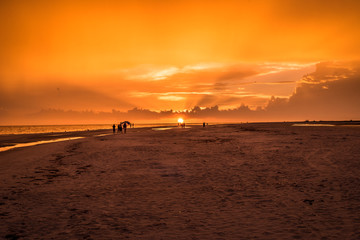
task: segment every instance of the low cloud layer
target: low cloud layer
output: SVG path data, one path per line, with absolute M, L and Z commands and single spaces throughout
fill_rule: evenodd
M 99 123 L 116 121 L 120 119 L 128 119 L 134 121 L 166 121 L 180 116 L 193 121 L 278 121 L 301 120 L 341 120 L 360 119 L 360 94 L 360 62 L 324 62 L 316 65 L 316 70 L 310 74 L 306 74 L 297 81 L 293 78 L 307 71 L 302 68 L 279 70 L 279 67 L 271 67 L 269 72 L 262 70 L 263 74 L 259 74 L 261 67 L 256 71 L 252 68 L 228 68 L 225 72 L 223 67 L 188 71 L 180 70 L 174 71 L 161 80 L 151 79 L 135 80 L 144 83 L 145 87 L 158 86 L 158 91 L 136 91 L 136 86 L 125 86 L 117 97 L 109 97 L 109 94 L 103 94 L 99 91 L 95 93 L 85 89 L 66 86 L 64 95 L 61 88 L 46 92 L 47 102 L 41 103 L 43 97 L 33 94 L 38 98 L 31 96 L 30 87 L 24 88 L 19 99 L 11 95 L 1 95 L 3 105 L 1 110 L 3 124 L 23 124 L 27 122 L 30 124 L 47 122 L 58 123 Z M 169 104 L 168 110 L 155 111 L 137 104 L 132 104 L 135 99 L 141 99 L 146 107 L 146 101 L 157 99 Z M 112 110 L 98 111 L 93 108 L 72 108 L 72 104 L 76 106 L 100 106 L 107 105 L 119 110 Z M 30 110 L 21 116 L 18 112 L 16 122 L 7 107 L 17 109 L 25 107 Z M 282 88 L 288 84 L 293 85 L 293 93 L 288 96 L 282 96 Z M 169 109 L 177 102 L 191 106 L 186 110 Z M 123 97 L 127 91 L 135 97 L 130 101 L 124 101 L 130 98 Z M 131 110 L 120 110 L 115 104 L 120 104 L 124 107 Z M 52 107 L 59 102 L 69 107 Z M 41 110 L 34 111 L 35 104 L 43 106 Z M 196 86 L 191 92 L 186 90 L 191 84 Z M 178 84 L 181 77 L 181 87 L 174 89 L 174 85 Z M 193 81 L 197 79 L 206 79 L 201 81 Z M 225 108 L 234 105 L 238 107 Z M 277 91 L 278 94 L 269 95 Z M 118 88 L 114 87 L 115 93 Z
M 360 97 L 359 93 L 360 89 L 360 62 L 355 62 L 349 63 L 339 62 L 337 63 L 324 63 L 318 64 L 315 72 L 311 74 L 304 76 L 301 81 L 294 94 L 288 100 L 272 99 L 266 109 L 268 112 L 279 114 L 280 117 L 284 118 L 288 117 L 299 118 L 300 116 L 307 119 L 334 119 L 338 120 L 347 119 L 360 119 Z

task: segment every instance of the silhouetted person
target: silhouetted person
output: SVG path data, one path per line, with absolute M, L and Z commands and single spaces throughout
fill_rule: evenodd
M 122 131 L 122 129 L 121 124 L 118 124 L 118 133 L 121 133 Z
M 125 123 L 124 122 L 123 127 L 124 132 L 126 135 L 127 124 Z
M 114 123 L 112 127 L 113 127 L 113 133 L 115 133 L 115 127 L 116 127 Z
M 205 122 L 203 122 L 203 127 L 205 127 Z

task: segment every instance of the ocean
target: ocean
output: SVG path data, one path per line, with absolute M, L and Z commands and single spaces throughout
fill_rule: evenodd
M 112 134 L 112 124 L 85 124 L 83 125 L 37 125 L 15 126 L 0 126 L 0 152 L 2 152 L 13 149 L 21 147 L 28 147 L 41 144 L 48 143 L 78 139 L 88 136 L 87 131 L 96 130 L 109 130 L 109 133 L 104 133 L 94 136 L 103 136 L 107 135 Z M 154 130 L 165 130 L 173 128 L 179 126 L 175 123 L 147 123 L 145 124 L 135 124 L 135 128 L 151 128 Z M 44 137 L 38 136 L 34 139 L 34 137 L 28 134 L 42 134 L 51 133 L 51 135 L 46 135 L 45 139 Z M 201 125 L 198 123 L 191 123 L 190 126 L 197 125 Z M 71 132 L 80 132 L 75 134 L 71 134 Z M 27 134 L 29 135 L 22 135 Z
M 83 125 L 41 125 L 7 126 L 0 126 L 0 135 L 17 134 L 24 134 L 45 133 L 60 133 L 67 132 L 84 131 L 97 130 L 108 129 L 112 129 L 112 124 L 85 124 Z M 135 122 L 135 128 L 151 127 L 155 127 L 166 126 L 166 127 L 177 126 L 177 123 L 168 123 L 136 124 Z M 190 124 L 193 125 L 195 124 Z
M 0 126 L 0 135 L 17 134 L 23 134 L 46 133 L 60 133 L 69 132 L 97 130 L 105 130 L 107 129 L 112 130 L 112 124 L 83 124 L 79 125 L 28 125 Z M 354 121 L 352 122 L 346 122 L 346 124 L 343 122 L 332 122 L 326 123 L 328 122 L 314 124 L 304 123 L 294 123 L 293 126 L 356 126 L 360 126 L 360 121 Z M 135 128 L 152 127 L 154 128 L 159 127 L 176 127 L 178 123 L 135 123 Z M 200 125 L 203 123 L 188 123 L 187 126 L 196 125 Z M 221 122 L 217 123 L 209 123 L 209 125 L 218 124 L 224 124 Z

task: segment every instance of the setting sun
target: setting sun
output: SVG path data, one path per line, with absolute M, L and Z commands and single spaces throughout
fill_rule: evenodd
M 184 121 L 182 118 L 179 118 L 178 121 L 178 123 L 182 124 Z

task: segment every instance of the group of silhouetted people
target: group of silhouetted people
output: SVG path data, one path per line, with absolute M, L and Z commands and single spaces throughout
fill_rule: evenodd
M 185 122 L 181 122 L 183 123 L 178 123 L 178 127 L 185 128 L 186 124 L 185 126 Z
M 122 122 L 117 125 L 117 133 L 122 133 L 126 134 L 127 126 L 128 124 L 131 128 L 131 123 L 126 122 Z M 113 133 L 115 133 L 116 131 L 116 126 L 114 123 L 112 127 L 113 129 Z

